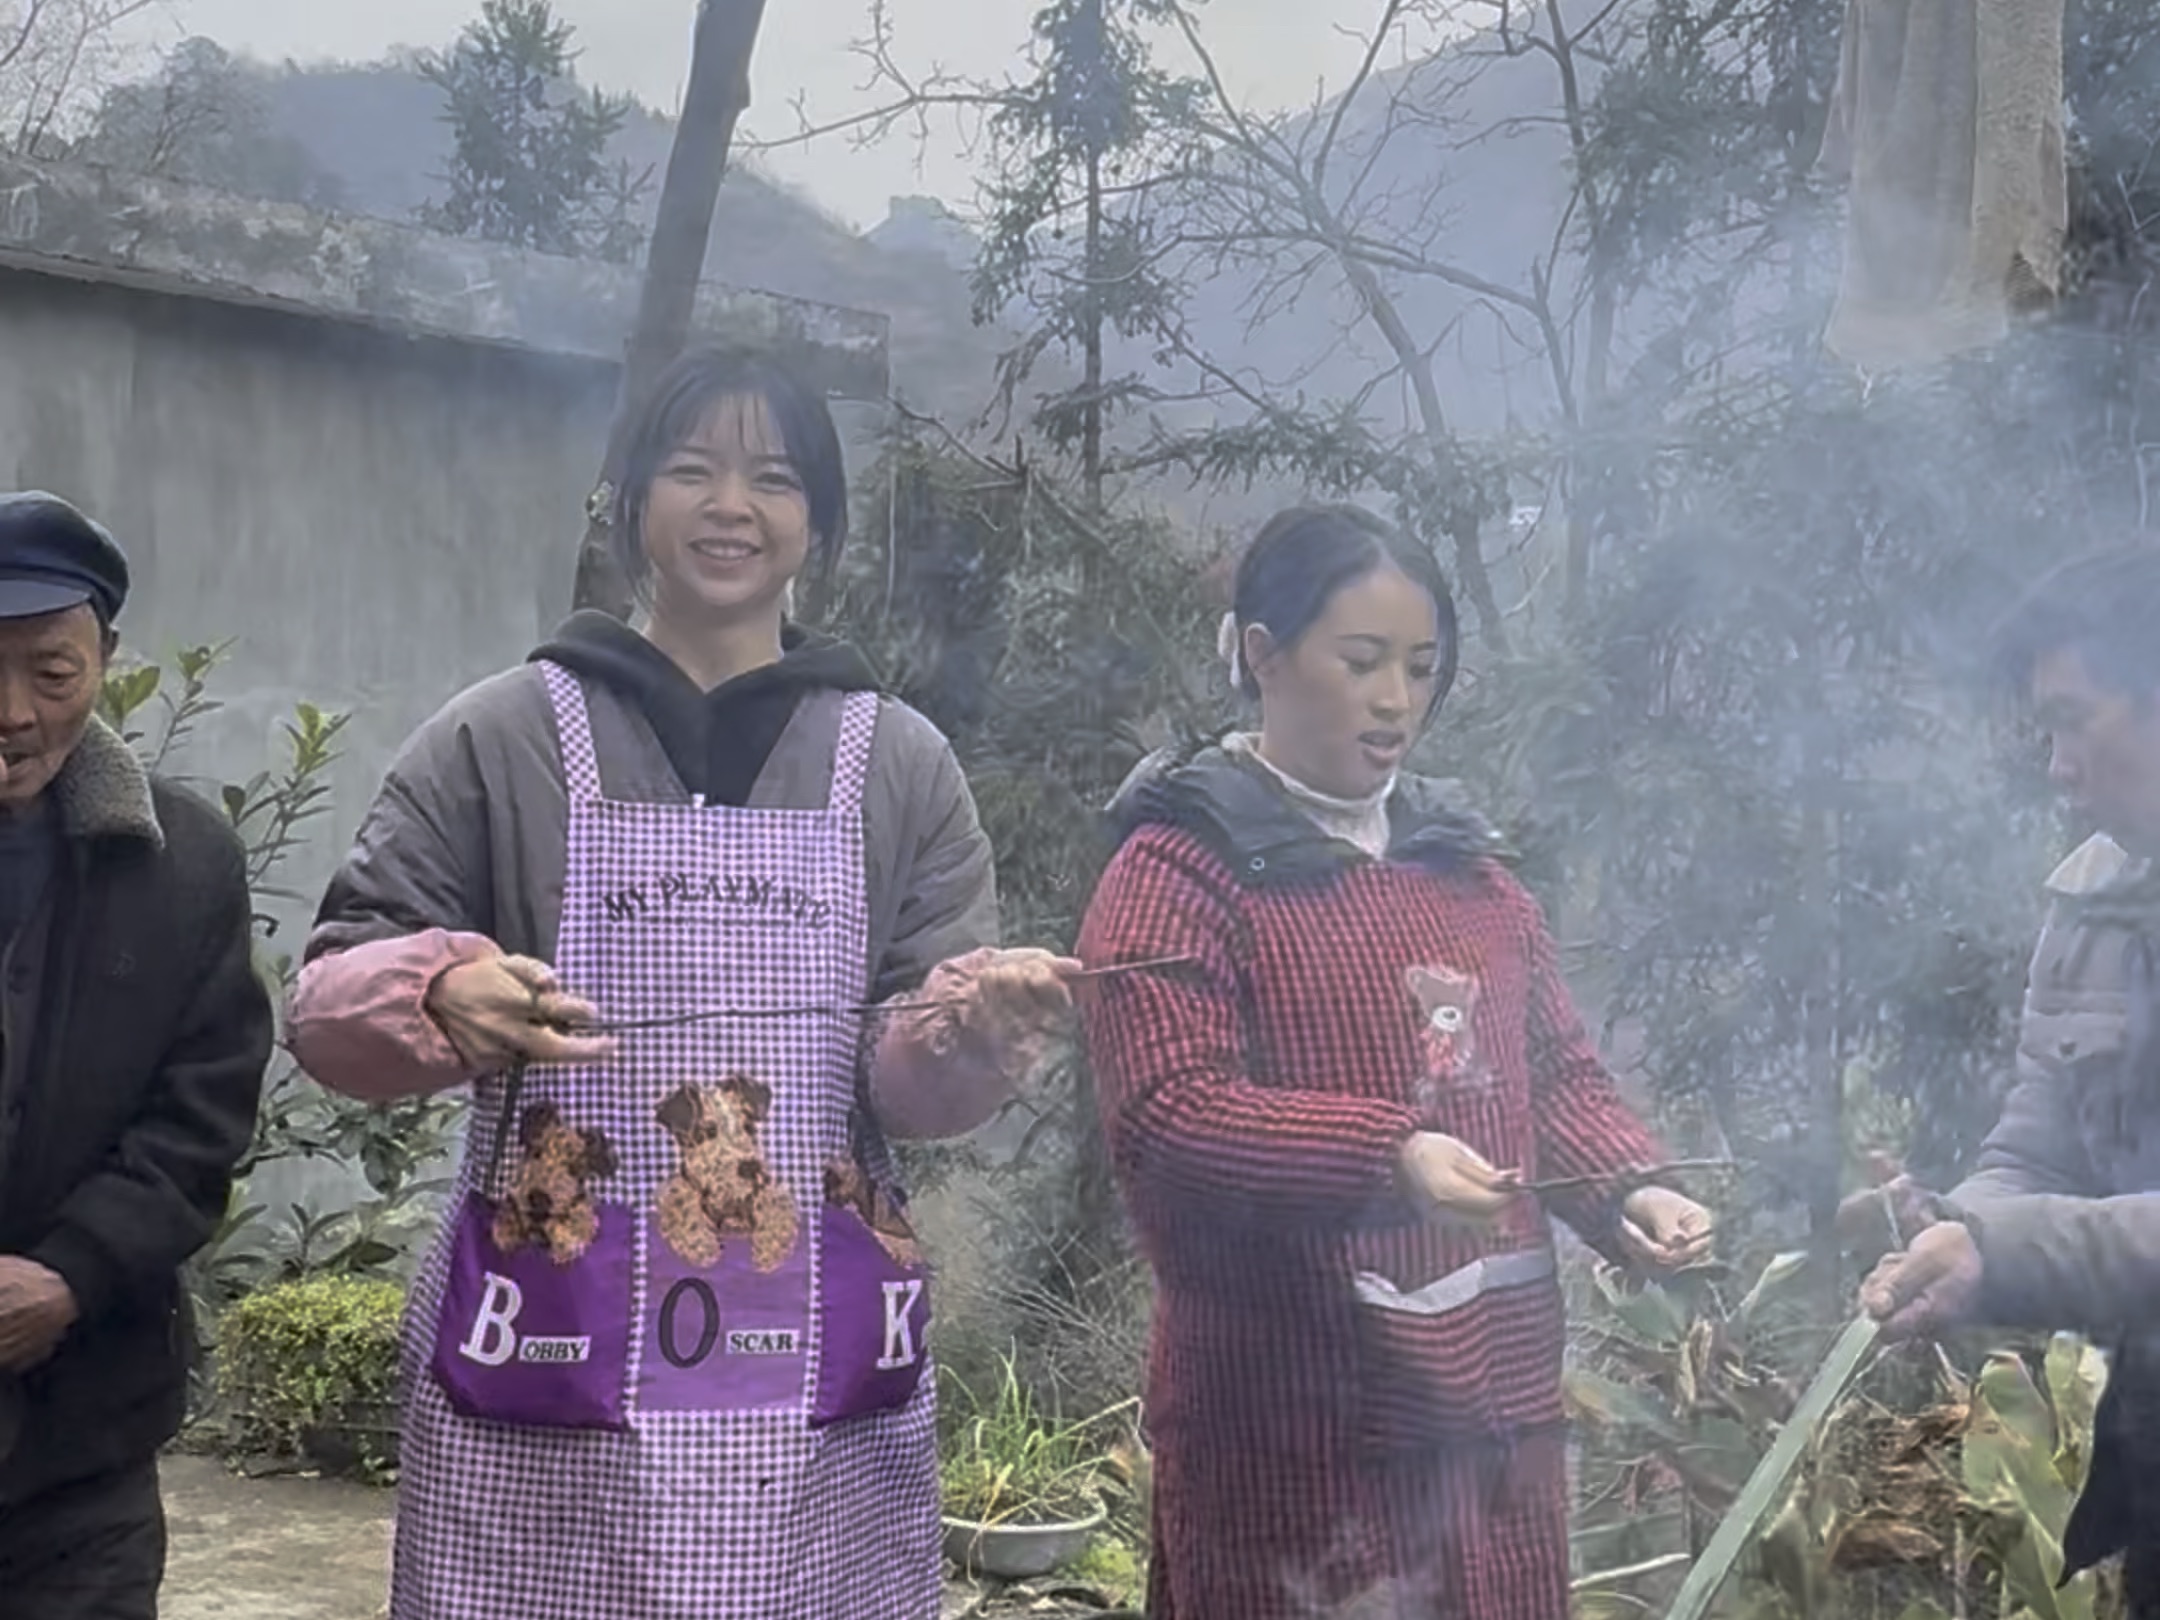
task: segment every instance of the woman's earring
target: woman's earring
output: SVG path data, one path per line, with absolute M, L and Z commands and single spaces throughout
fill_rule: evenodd
M 792 620 L 796 610 L 796 583 L 791 578 L 784 587 L 781 604 L 783 618 Z

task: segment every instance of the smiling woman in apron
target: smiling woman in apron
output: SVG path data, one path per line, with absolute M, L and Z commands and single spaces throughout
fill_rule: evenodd
M 1143 764 L 1114 807 L 1124 841 L 1093 898 L 1080 945 L 1088 963 L 1192 956 L 1192 970 L 1108 981 L 1081 1005 L 1112 1160 L 1158 1288 L 1146 1407 L 1156 1464 L 1152 1620 L 1566 1620 L 1568 1569 L 1561 1386 L 1564 1322 L 1544 1201 L 1609 1257 L 1664 1267 L 1690 1264 L 1708 1244 L 1709 1217 L 1679 1193 L 1622 1179 L 1661 1160 L 1657 1145 L 1617 1095 L 1570 1004 L 1538 906 L 1497 860 L 1497 839 L 1401 766 L 1449 687 L 1456 661 L 1456 616 L 1432 555 L 1361 510 L 1319 507 L 1281 514 L 1242 559 L 1224 642 L 1236 685 L 1261 702 L 1262 728 L 1190 757 Z M 1541 1196 L 1517 1188 L 1539 1177 L 1587 1179 Z
M 1039 1037 L 1069 1012 L 1068 962 L 1039 951 L 998 951 L 991 856 L 951 748 L 924 719 L 878 692 L 858 655 L 785 620 L 796 575 L 830 568 L 847 528 L 840 446 L 824 401 L 767 362 L 700 353 L 663 378 L 634 435 L 612 521 L 619 554 L 641 591 L 636 625 L 578 613 L 525 665 L 463 692 L 407 742 L 325 900 L 294 997 L 291 1046 L 325 1085 L 376 1100 L 475 1084 L 454 1216 L 417 1278 L 408 1312 L 405 1423 L 391 1614 L 398 1620 L 930 1620 L 940 1601 L 928 1276 L 901 1207 L 886 1141 L 972 1130 L 1004 1101 Z M 865 1019 L 861 1006 L 898 1000 L 907 1008 Z

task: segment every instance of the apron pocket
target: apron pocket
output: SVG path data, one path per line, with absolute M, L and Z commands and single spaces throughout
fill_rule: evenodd
M 809 1422 L 815 1428 L 905 1407 L 915 1396 L 928 1356 L 926 1337 L 930 1320 L 929 1272 L 916 1251 L 912 1235 L 897 1216 L 881 1219 L 876 1230 L 853 1205 L 828 1202 L 821 1211 L 821 1344 L 816 1394 Z
M 1355 1276 L 1361 1442 L 1371 1450 L 1398 1451 L 1557 1423 L 1564 1418 L 1560 1382 L 1566 1323 L 1550 1248 L 1486 1257 L 1408 1294 L 1374 1272 Z
M 629 1210 L 606 1204 L 593 1205 L 591 1227 L 567 1244 L 523 1243 L 507 1251 L 497 1242 L 498 1210 L 476 1192 L 467 1196 L 458 1213 L 435 1336 L 431 1371 L 455 1410 L 469 1418 L 543 1428 L 618 1429 L 626 1426 L 626 1377 L 630 1331 L 634 1221 Z

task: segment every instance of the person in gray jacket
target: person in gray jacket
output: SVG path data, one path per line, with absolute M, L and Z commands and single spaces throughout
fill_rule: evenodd
M 1007 1098 L 1038 1037 L 1067 1016 L 1073 963 L 1041 951 L 999 951 L 991 854 L 951 748 L 926 720 L 879 692 L 860 656 L 787 621 L 795 578 L 831 566 L 847 531 L 840 443 L 822 398 L 769 362 L 702 352 L 669 370 L 635 428 L 614 513 L 614 540 L 644 604 L 633 626 L 593 612 L 573 616 L 528 663 L 457 696 L 404 748 L 324 902 L 294 997 L 291 1044 L 323 1083 L 371 1099 L 475 1086 L 456 1208 L 412 1293 L 392 1614 L 400 1620 L 637 1620 L 692 1613 L 718 1620 L 931 1620 L 941 1588 L 928 1272 L 907 1221 L 886 1143 L 971 1130 Z
M 1911 1245 L 1882 1261 L 1863 1287 L 1862 1304 L 1895 1340 L 1969 1322 L 2084 1332 L 2111 1350 L 2111 1380 L 2098 1415 L 2091 1471 L 2065 1537 L 2066 1576 L 2125 1553 L 2131 1615 L 2160 1617 L 2160 976 L 2154 971 L 2160 944 L 2160 549 L 2142 547 L 2081 560 L 2046 578 L 2005 623 L 2000 649 L 2004 677 L 2027 698 L 2052 747 L 2051 776 L 2098 831 L 2048 879 L 2049 909 L 2031 965 L 2013 1086 L 1972 1176 L 1939 1201 L 1898 1188 Z

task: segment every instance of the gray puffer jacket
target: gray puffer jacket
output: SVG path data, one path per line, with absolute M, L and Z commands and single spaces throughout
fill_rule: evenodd
M 1985 1265 L 1983 1314 L 1991 1322 L 2083 1332 L 2112 1351 L 2110 1384 L 2098 1417 L 2092 1468 L 2065 1540 L 2068 1575 L 2129 1547 L 2160 1541 L 2160 998 L 2160 872 L 2098 836 L 2077 850 L 2049 879 L 2050 909 L 2033 958 L 2021 1024 L 2017 1079 L 1973 1175 L 1949 1196 L 1951 1209 L 1973 1229 Z

